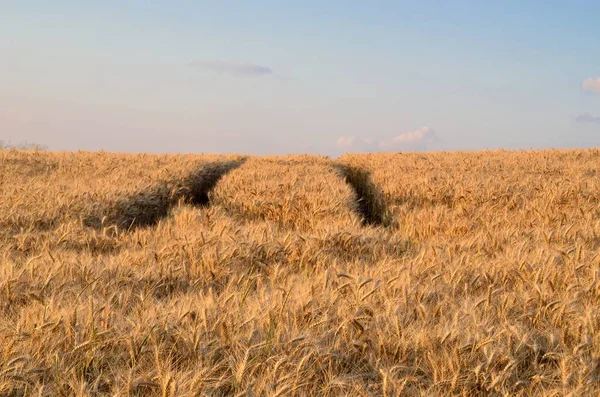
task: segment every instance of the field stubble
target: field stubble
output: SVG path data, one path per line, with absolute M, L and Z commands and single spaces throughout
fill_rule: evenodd
M 600 216 L 600 151 L 560 151 L 347 155 L 336 161 L 314 156 L 267 157 L 133 155 L 0 151 L 0 395 L 215 395 L 324 395 L 591 395 L 600 392 L 599 276 Z

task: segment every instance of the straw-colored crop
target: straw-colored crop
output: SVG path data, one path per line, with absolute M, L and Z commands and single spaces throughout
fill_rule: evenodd
M 102 153 L 53 153 L 9 150 L 0 152 L 0 396 L 87 396 L 295 396 L 598 395 L 600 386 L 600 150 L 348 155 L 337 160 L 314 156 L 253 157 L 200 155 L 122 155 Z

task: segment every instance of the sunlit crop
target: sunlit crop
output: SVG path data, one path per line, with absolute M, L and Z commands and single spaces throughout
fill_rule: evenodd
M 336 160 L 317 156 L 126 155 L 102 153 L 58 153 L 0 150 L 0 395 L 83 396 L 293 396 L 598 395 L 600 388 L 600 158 L 599 150 L 346 155 Z

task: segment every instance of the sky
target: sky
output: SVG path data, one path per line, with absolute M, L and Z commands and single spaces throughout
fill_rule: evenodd
M 600 7 L 599 1 L 367 1 L 170 1 L 57 1 L 0 0 L 0 140 L 16 143 L 26 141 L 47 145 L 52 150 L 99 150 L 129 152 L 286 154 L 303 153 L 338 155 L 344 152 L 381 151 L 412 151 L 599 147 L 600 143 Z

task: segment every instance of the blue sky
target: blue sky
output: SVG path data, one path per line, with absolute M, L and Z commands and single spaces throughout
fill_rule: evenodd
M 499 2 L 431 2 L 375 1 L 371 2 L 305 1 L 290 5 L 283 2 L 127 1 L 0 1 L 0 140 L 39 142 L 55 150 L 91 150 L 169 152 L 317 153 L 335 155 L 345 151 L 388 151 L 600 147 L 600 3 L 591 1 Z

